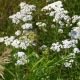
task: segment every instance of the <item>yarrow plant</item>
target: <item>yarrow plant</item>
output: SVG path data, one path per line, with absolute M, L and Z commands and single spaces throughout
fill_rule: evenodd
M 17 29 L 14 33 L 14 35 L 8 36 L 0 37 L 0 43 L 4 43 L 7 47 L 9 47 L 13 49 L 11 56 L 12 55 L 11 63 L 16 67 L 16 72 L 17 74 L 12 73 L 13 77 L 15 74 L 17 78 L 14 77 L 15 80 L 53 80 L 70 80 L 69 78 L 67 79 L 65 77 L 61 77 L 61 76 L 63 73 L 61 71 L 63 71 L 65 69 L 72 69 L 75 67 L 73 66 L 78 66 L 77 57 L 78 54 L 80 56 L 79 42 L 80 40 L 80 16 L 77 15 L 69 16 L 69 12 L 66 10 L 65 10 L 61 1 L 57 1 L 42 7 L 44 8 L 40 9 L 40 14 L 35 16 L 36 13 L 38 12 L 36 6 L 34 5 L 26 4 L 26 2 L 21 2 L 19 5 L 20 9 L 21 10 L 16 13 L 8 17 L 11 19 L 13 24 L 18 25 Z M 60 67 L 60 73 L 58 76 L 53 73 L 56 73 L 59 69 Z M 41 19 L 42 15 L 43 16 L 44 14 L 44 16 L 43 20 L 38 20 L 37 18 Z M 28 69 L 24 72 L 24 68 Z M 47 4 L 49 1 L 51 0 L 47 0 Z M 58 78 L 62 78 L 63 79 L 58 79 Z M 21 69 L 22 67 L 22 71 Z M 56 68 L 56 72 L 55 70 Z M 21 78 L 20 76 L 21 74 Z M 55 77 L 56 75 L 56 79 Z M 72 80 L 74 79 L 70 79 Z M 74 80 L 76 80 L 75 78 Z
M 16 65 L 23 65 L 29 62 L 29 59 L 28 61 L 27 57 L 24 52 L 17 52 L 14 56 L 16 59 L 17 57 L 17 60 L 15 64 Z

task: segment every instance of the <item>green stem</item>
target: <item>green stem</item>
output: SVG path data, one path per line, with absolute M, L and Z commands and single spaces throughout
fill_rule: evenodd
M 34 64 L 31 70 L 32 72 L 33 70 L 40 62 L 44 60 L 44 57 L 42 58 Z

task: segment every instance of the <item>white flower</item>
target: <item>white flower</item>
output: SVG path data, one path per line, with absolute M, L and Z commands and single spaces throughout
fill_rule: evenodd
M 46 24 L 47 23 L 40 22 L 36 22 L 36 24 L 41 30 L 41 28 L 45 30 Z
M 74 48 L 73 51 L 75 53 L 80 53 L 80 50 L 78 48 Z
M 46 24 L 44 23 L 42 23 L 42 26 L 46 26 Z
M 5 40 L 9 37 L 7 36 L 5 36 L 4 39 Z
M 23 23 L 24 22 L 32 20 L 32 15 L 27 15 L 23 17 L 22 18 Z
M 31 23 L 26 23 L 22 25 L 22 29 L 32 29 L 33 27 Z
M 70 62 L 66 62 L 65 61 L 64 66 L 67 67 L 71 68 L 72 66 Z
M 29 15 L 33 14 L 32 13 L 29 8 L 28 10 L 27 7 L 22 9 L 21 8 L 20 13 L 24 16 L 22 17 Z
M 30 61 L 27 59 L 22 58 L 18 60 L 17 60 L 15 64 L 16 65 L 24 65 L 28 63 Z
M 40 48 L 41 50 L 47 48 L 47 46 L 46 45 L 42 45 Z
M 66 48 L 76 47 L 77 41 L 75 40 L 66 40 L 68 39 L 62 41 L 63 46 L 64 50 Z
M 23 52 L 18 52 L 16 53 L 17 59 L 17 60 L 15 64 L 16 65 L 24 65 L 29 62 L 29 60 L 25 53 Z
M 38 26 L 42 24 L 42 22 L 36 22 L 37 27 Z
M 17 65 L 24 65 L 26 63 L 22 61 L 24 60 L 16 60 L 18 61 L 14 64 Z
M 77 54 L 73 53 L 68 54 L 70 55 L 70 58 L 75 58 L 77 56 L 75 55 Z
M 50 4 L 42 8 L 42 11 L 49 10 L 49 14 L 48 12 L 49 16 L 52 16 L 53 18 L 53 22 L 56 22 L 60 24 L 60 27 L 63 27 L 64 25 L 64 23 L 65 21 L 67 25 L 70 23 L 70 19 L 71 19 L 69 15 L 68 17 L 68 11 L 64 9 L 61 1 L 57 1 L 55 2 Z M 63 19 L 64 21 L 63 23 L 62 21 Z
M 4 42 L 4 38 L 2 37 L 0 37 L 0 42 Z
M 12 37 L 5 37 L 4 43 L 6 46 L 11 45 L 11 44 L 15 38 L 15 36 L 10 36 Z
M 19 31 L 18 29 L 15 33 L 16 36 L 19 36 L 21 33 L 20 29 Z
M 30 7 L 31 11 L 35 11 L 36 10 L 36 6 L 34 5 L 30 5 Z
M 19 58 L 20 56 L 20 58 L 25 56 L 25 53 L 23 52 L 18 52 L 17 54 Z
M 72 63 L 75 61 L 72 59 L 70 59 L 69 62 Z
M 20 19 L 25 15 L 20 12 L 17 12 L 15 15 L 17 19 Z
M 77 23 L 78 27 L 80 27 L 80 21 Z
M 75 22 L 80 20 L 80 16 L 76 15 L 75 14 L 72 18 L 72 23 L 77 23 Z
M 80 39 L 80 27 L 74 27 L 72 31 L 71 29 L 71 33 L 70 31 L 69 36 L 73 39 Z
M 20 23 L 20 21 L 26 22 L 27 21 L 31 21 L 32 19 L 32 15 L 31 15 L 33 10 L 34 12 L 36 7 L 37 6 L 26 4 L 25 2 L 21 2 L 20 5 L 19 5 L 21 10 L 18 12 L 8 17 L 13 20 L 11 21 L 16 24 Z
M 58 8 L 64 7 L 63 6 L 61 1 L 57 1 L 48 5 L 41 9 L 43 10 L 41 11 L 45 10 L 49 10 L 54 9 L 55 10 Z M 50 8 L 51 8 L 51 9 L 50 9 Z
M 77 43 L 78 43 L 78 40 L 73 40 L 75 39 L 71 40 L 65 39 L 67 40 L 63 40 L 61 45 L 59 42 L 53 43 L 50 49 L 54 51 L 58 51 L 57 52 L 61 51 L 61 49 L 64 49 L 75 48 Z
M 17 18 L 16 14 L 13 15 L 8 17 L 13 20 L 11 21 L 16 24 L 17 24 L 21 21 Z
M 71 46 L 69 41 L 68 40 L 64 40 L 63 42 L 62 40 L 63 48 L 70 48 Z
M 62 47 L 61 43 L 60 45 L 59 42 L 56 43 L 53 43 L 50 49 L 54 51 L 60 52 L 60 51 Z
M 59 34 L 60 33 L 63 33 L 63 29 L 58 29 Z
M 56 15 L 55 14 L 54 10 L 53 12 L 52 10 L 49 15 L 52 16 Z
M 27 46 L 25 42 L 21 42 L 20 44 L 20 48 L 25 49 L 27 48 Z
M 25 2 L 21 2 L 19 6 L 20 6 L 21 9 L 25 8 L 23 7 L 27 5 L 26 4 Z
M 13 47 L 18 48 L 19 48 L 20 41 L 17 39 L 15 39 L 11 44 Z

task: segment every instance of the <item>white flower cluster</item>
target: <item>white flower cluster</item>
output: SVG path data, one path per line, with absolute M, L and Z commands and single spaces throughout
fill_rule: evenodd
M 70 37 L 71 35 L 71 38 L 76 39 L 80 39 L 80 27 L 73 27 L 73 28 L 69 34 Z
M 77 23 L 75 22 L 80 21 L 80 16 L 76 15 L 75 14 L 72 18 L 72 23 Z
M 18 29 L 15 33 L 16 36 L 19 36 L 21 33 L 20 29 L 19 31 Z
M 61 45 L 59 42 L 53 43 L 50 49 L 54 51 L 60 52 L 62 48 L 63 49 L 75 48 L 77 43 L 79 42 L 76 40 L 69 40 L 65 39 L 67 40 L 63 40 Z
M 3 42 L 4 42 L 4 38 L 2 37 L 0 37 L 0 43 Z
M 10 44 L 14 47 L 17 48 L 25 49 L 26 50 L 29 45 L 30 47 L 30 42 L 28 40 L 24 41 L 23 41 L 16 39 Z
M 31 21 L 32 19 L 32 11 L 36 11 L 35 10 L 36 7 L 33 5 L 29 5 L 24 2 L 21 2 L 20 4 L 20 8 L 21 10 L 15 14 L 14 14 L 8 17 L 13 20 L 11 21 L 16 24 L 20 23 L 22 21 L 25 23 L 21 26 L 22 30 L 18 30 L 15 32 L 15 36 L 9 36 L 11 37 L 6 36 L 4 37 L 0 37 L 0 42 L 2 43 L 3 41 L 5 45 L 8 46 L 10 45 L 11 46 L 15 48 L 19 48 L 24 49 L 26 50 L 28 46 L 29 46 L 34 43 L 29 39 L 28 38 L 26 34 L 24 33 L 29 33 L 29 29 L 30 30 L 33 28 L 32 23 L 26 21 Z M 29 60 L 25 53 L 23 52 L 18 52 L 13 56 L 15 57 L 17 61 L 16 61 L 15 65 L 24 65 L 28 63 L 29 61 Z
M 11 44 L 13 47 L 18 48 L 19 48 L 20 41 L 17 39 L 15 39 Z
M 63 5 L 61 1 L 57 1 L 57 2 L 52 3 L 42 8 L 42 11 L 49 10 L 49 13 L 46 14 L 50 14 L 48 15 L 53 17 L 53 22 L 56 22 L 60 24 L 60 27 L 63 27 L 64 26 L 64 22 L 61 21 L 63 20 L 67 23 L 65 24 L 69 24 L 70 18 L 68 15 L 68 11 L 63 8 Z
M 42 45 L 40 48 L 40 50 L 46 49 L 48 47 L 46 45 Z
M 23 21 L 24 22 L 32 20 L 32 15 L 31 15 L 33 10 L 34 12 L 36 7 L 33 5 L 26 4 L 25 2 L 21 2 L 20 4 L 20 8 L 21 10 L 15 14 L 14 14 L 8 17 L 13 20 L 12 21 L 12 22 L 17 24 L 21 22 L 19 21 Z
M 75 55 L 75 53 L 70 53 L 68 58 L 65 60 L 64 65 L 65 67 L 70 68 L 71 68 L 73 63 L 74 63 Z
M 54 51 L 60 52 L 62 47 L 61 43 L 60 45 L 59 42 L 55 42 L 57 43 L 53 43 L 50 49 Z
M 70 68 L 71 68 L 73 63 L 76 56 L 75 55 L 76 53 L 80 53 L 80 49 L 76 47 L 78 46 L 75 45 L 79 42 L 76 40 L 66 40 L 62 41 L 62 44 L 58 43 L 60 42 L 53 43 L 50 49 L 54 51 L 60 52 L 62 48 L 63 49 L 66 49 L 73 48 L 73 53 L 70 53 L 68 57 L 64 63 L 64 66 Z
M 17 57 L 17 60 L 15 64 L 16 65 L 24 65 L 28 63 L 29 61 L 29 60 L 25 53 L 23 52 L 17 52 L 14 56 L 16 59 Z
M 42 27 L 46 26 L 46 23 L 40 22 L 36 22 L 36 25 L 40 27 Z
M 42 22 L 36 22 L 36 24 L 39 28 L 40 29 L 41 29 L 45 32 L 47 32 L 46 25 L 47 27 L 46 23 Z
M 12 37 L 4 36 L 6 37 L 1 37 L 0 40 L 0 42 L 4 42 L 4 43 L 6 46 L 11 45 L 11 44 L 15 38 L 15 36 L 10 36 Z
M 12 37 L 5 36 L 7 37 L 2 37 L 0 38 L 0 42 L 4 42 L 5 45 L 8 46 L 10 45 L 16 48 L 27 49 L 28 45 L 29 47 L 31 42 L 29 41 L 31 40 L 23 40 L 15 39 L 15 36 L 10 36 Z
M 70 53 L 68 57 L 65 61 L 64 64 L 65 67 L 70 68 L 71 68 L 73 63 L 74 63 L 74 59 L 76 58 L 76 53 L 80 53 L 80 50 L 79 49 L 75 47 L 73 50 L 73 53 Z
M 73 26 L 74 22 L 75 24 L 76 22 L 78 27 L 76 27 L 72 28 L 71 32 L 69 32 L 69 37 L 70 35 L 71 39 L 66 39 L 62 41 L 61 40 L 61 44 L 60 42 L 52 43 L 52 47 L 51 45 L 50 49 L 53 50 L 54 52 L 56 52 L 54 51 L 59 52 L 64 49 L 70 49 L 70 47 L 73 51 L 73 54 L 78 53 L 80 53 L 80 51 L 77 47 L 78 41 L 77 39 L 80 39 L 80 16 L 76 15 L 75 15 L 72 17 L 71 18 L 68 14 L 68 11 L 63 8 L 63 5 L 61 1 L 56 1 L 56 2 L 49 4 L 41 9 L 43 10 L 41 11 L 49 11 L 45 14 L 53 17 L 53 20 L 54 24 L 52 25 L 51 26 L 55 28 L 56 28 L 55 22 L 59 24 L 60 26 L 58 30 L 58 33 L 63 33 L 63 30 L 64 26 L 68 27 L 69 26 Z M 74 62 L 74 60 L 70 60 L 69 62 L 67 61 L 64 63 L 65 67 L 71 67 L 72 62 Z
M 80 49 L 76 47 L 73 49 L 73 53 L 80 53 Z
M 54 9 L 55 10 L 60 8 L 63 7 L 63 6 L 61 1 L 56 1 L 56 2 L 49 4 L 41 9 L 43 10 L 41 11 L 46 10 L 50 10 Z
M 30 23 L 26 23 L 22 25 L 22 29 L 24 29 L 28 30 L 33 28 L 32 24 Z
M 20 12 L 17 12 L 17 13 L 10 16 L 8 17 L 13 20 L 11 21 L 16 24 L 17 24 L 21 21 L 26 22 L 22 25 L 21 26 L 22 30 L 18 30 L 15 32 L 15 36 L 9 36 L 11 37 L 5 36 L 7 37 L 2 37 L 0 38 L 0 42 L 4 42 L 5 45 L 8 46 L 10 45 L 14 47 L 15 48 L 27 49 L 28 46 L 30 46 L 31 42 L 30 38 L 29 40 L 26 34 L 24 34 L 24 32 L 29 33 L 29 29 L 30 30 L 33 28 L 32 23 L 26 21 L 29 21 L 27 20 L 31 21 L 32 19 L 32 11 L 36 11 L 35 10 L 36 7 L 33 5 L 26 4 L 25 2 L 21 2 L 20 5 L 20 10 L 21 8 Z M 18 37 L 17 38 L 17 36 L 18 36 Z M 23 37 L 24 37 L 24 38 L 23 39 Z M 33 45 L 33 42 L 32 43 Z
M 64 49 L 69 48 L 76 47 L 76 44 L 79 42 L 76 40 L 66 40 L 68 39 L 64 40 L 63 39 L 62 44 Z
M 68 68 L 71 68 L 72 67 L 72 63 L 75 61 L 72 59 L 71 60 L 64 62 L 64 66 Z
M 63 33 L 63 29 L 58 29 L 58 33 Z

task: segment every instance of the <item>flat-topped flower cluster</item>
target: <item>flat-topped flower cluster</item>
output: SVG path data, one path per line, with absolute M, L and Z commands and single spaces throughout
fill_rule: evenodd
M 20 5 L 20 11 L 15 14 L 14 14 L 8 17 L 12 20 L 13 23 L 18 24 L 23 21 L 24 22 L 25 22 L 22 26 L 21 24 L 21 29 L 23 30 L 18 30 L 15 32 L 15 36 L 13 36 L 7 37 L 9 36 L 2 37 L 0 38 L 0 42 L 4 42 L 5 45 L 8 46 L 10 45 L 16 48 L 28 49 L 26 48 L 30 45 L 31 41 L 27 38 L 26 34 L 28 34 L 29 30 L 32 30 L 33 26 L 31 22 L 27 22 L 32 20 L 32 12 L 33 10 L 34 12 L 36 7 L 33 5 L 29 5 L 24 2 L 21 2 Z M 18 36 L 20 38 L 15 38 Z M 25 38 L 25 39 L 24 40 L 24 38 Z
M 12 46 L 12 47 L 17 49 L 20 48 L 26 50 L 28 46 L 34 45 L 36 43 L 32 42 L 35 40 L 31 40 L 28 38 L 29 32 L 30 34 L 33 28 L 33 24 L 31 22 L 33 18 L 32 16 L 32 12 L 36 10 L 36 6 L 27 4 L 25 2 L 21 2 L 19 6 L 20 6 L 20 11 L 19 11 L 16 13 L 8 17 L 13 21 L 11 22 L 15 24 L 24 23 L 21 25 L 21 29 L 16 31 L 14 35 L 14 36 L 7 37 L 9 36 L 0 37 L 0 42 L 2 42 L 7 46 Z M 24 54 L 25 56 L 24 58 L 24 55 L 22 59 L 22 57 L 19 59 L 18 60 L 16 63 L 16 65 L 24 65 L 26 62 L 26 55 Z M 19 52 L 16 54 L 21 54 L 19 55 L 23 54 L 25 52 Z M 36 34 L 33 32 L 32 34 L 34 35 L 32 37 Z

